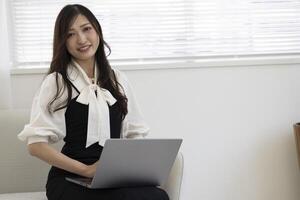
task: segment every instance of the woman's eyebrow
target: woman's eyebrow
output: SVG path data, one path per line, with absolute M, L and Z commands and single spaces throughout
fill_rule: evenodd
M 81 27 L 88 25 L 90 25 L 89 21 L 88 23 L 86 23 L 80 26 Z
M 83 27 L 87 25 L 90 25 L 89 21 L 88 23 L 86 23 L 79 26 L 82 27 Z M 69 31 L 75 30 L 74 29 L 74 28 L 70 28 Z

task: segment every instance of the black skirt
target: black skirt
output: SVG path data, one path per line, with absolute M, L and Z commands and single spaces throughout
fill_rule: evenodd
M 166 192 L 160 188 L 154 187 L 138 187 L 124 188 L 102 189 L 91 189 L 66 181 L 64 177 L 57 177 L 52 179 L 47 184 L 47 196 L 48 200 L 168 200 L 169 198 Z

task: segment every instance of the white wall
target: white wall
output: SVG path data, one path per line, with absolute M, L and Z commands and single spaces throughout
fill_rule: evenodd
M 300 199 L 300 175 L 298 167 L 292 124 L 300 120 L 300 66 L 293 66 L 261 67 L 207 68 L 160 70 L 147 70 L 125 71 L 131 81 L 145 116 L 152 128 L 152 137 L 179 137 L 184 139 L 182 150 L 185 160 L 184 178 L 181 199 L 190 200 L 296 200 Z M 17 108 L 25 108 L 30 107 L 33 95 L 42 79 L 42 75 L 12 75 L 13 106 Z
M 10 63 L 10 59 L 8 39 L 8 25 L 6 19 L 7 21 L 7 11 L 6 6 L 7 6 L 5 1 L 0 1 L 0 42 L 1 46 L 0 55 L 0 81 L 1 85 L 0 90 L 1 97 L 0 100 L 0 109 L 6 108 L 10 108 L 11 106 L 11 102 L 10 83 L 9 69 Z

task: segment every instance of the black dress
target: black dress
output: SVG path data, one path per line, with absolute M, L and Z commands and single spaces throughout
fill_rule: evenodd
M 49 172 L 46 187 L 46 193 L 48 200 L 169 200 L 168 196 L 166 192 L 156 187 L 139 187 L 125 188 L 103 189 L 91 189 L 66 181 L 64 177 L 79 176 L 53 166 Z M 87 132 L 88 112 L 88 105 L 86 105 L 76 102 L 77 97 L 71 100 L 66 110 L 65 115 L 66 129 L 65 144 L 62 149 L 61 152 L 71 158 L 86 164 L 92 164 L 98 160 L 99 160 L 102 150 L 102 146 L 97 143 L 85 148 Z M 120 112 L 116 103 L 113 106 L 109 107 L 110 119 L 111 138 L 120 138 L 121 123 L 122 121 Z M 79 93 L 79 92 L 73 84 L 74 89 Z

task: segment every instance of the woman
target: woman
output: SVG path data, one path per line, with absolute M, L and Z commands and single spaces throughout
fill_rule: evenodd
M 89 189 L 66 181 L 64 177 L 71 176 L 94 177 L 97 161 L 99 160 L 105 140 L 109 138 L 129 138 L 144 137 L 149 131 L 140 114 L 130 87 L 126 78 L 122 73 L 116 70 L 112 70 L 105 54 L 104 46 L 110 47 L 104 41 L 100 24 L 92 13 L 82 5 L 66 5 L 60 12 L 56 20 L 54 33 L 53 56 L 49 72 L 35 97 L 33 102 L 30 122 L 18 136 L 22 141 L 27 141 L 30 154 L 52 165 L 48 177 L 46 188 L 46 193 L 49 200 L 65 200 L 87 199 L 91 200 L 122 199 L 134 200 L 153 199 L 168 200 L 166 192 L 156 187 L 101 189 Z M 47 144 L 56 142 L 63 138 L 65 143 L 60 153 Z

